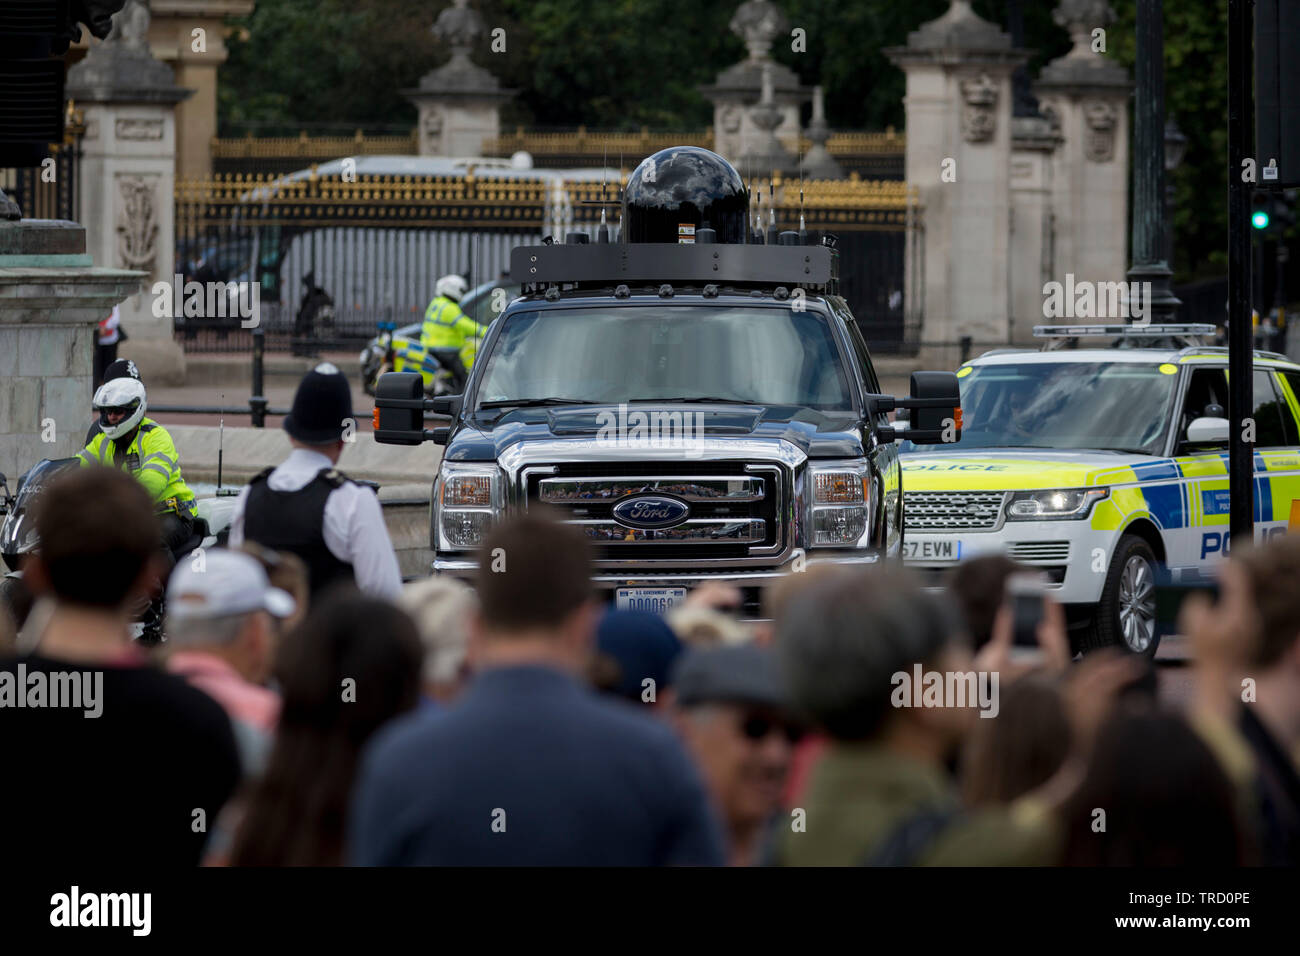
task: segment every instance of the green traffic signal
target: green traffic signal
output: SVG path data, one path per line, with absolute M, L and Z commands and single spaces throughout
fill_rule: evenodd
M 1261 209 L 1254 212 L 1252 216 L 1252 224 L 1254 228 L 1262 230 L 1268 227 L 1270 220 L 1268 212 Z

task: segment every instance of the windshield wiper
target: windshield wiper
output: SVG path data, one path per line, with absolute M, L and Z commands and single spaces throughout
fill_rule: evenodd
M 544 397 L 542 398 L 499 400 L 479 403 L 478 408 L 532 407 L 551 405 L 590 405 L 599 403 L 592 400 L 560 397 Z
M 640 398 L 627 400 L 627 404 L 638 403 L 657 403 L 666 404 L 695 403 L 710 404 L 708 403 L 751 405 L 766 404 L 743 399 L 702 396 L 692 396 L 690 397 L 655 398 Z

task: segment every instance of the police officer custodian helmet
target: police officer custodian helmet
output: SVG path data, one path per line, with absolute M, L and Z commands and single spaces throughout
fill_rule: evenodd
M 351 392 L 346 378 L 335 365 L 324 361 L 305 375 L 296 390 L 290 413 L 284 420 L 283 427 L 292 438 L 306 444 L 328 444 L 342 439 L 346 421 L 352 419 Z
M 718 154 L 699 147 L 680 146 L 664 149 L 646 158 L 632 173 L 624 192 L 621 240 L 626 243 L 676 243 L 683 239 L 691 241 L 695 230 L 707 225 L 716 231 L 716 243 L 745 243 L 749 204 L 749 194 L 738 171 Z

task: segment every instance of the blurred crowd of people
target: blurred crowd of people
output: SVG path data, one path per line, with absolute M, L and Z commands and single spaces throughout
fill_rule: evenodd
M 723 583 L 702 587 L 664 616 L 607 609 L 592 583 L 592 544 L 573 528 L 535 515 L 507 519 L 492 530 L 475 588 L 444 577 L 407 584 L 396 602 L 341 585 L 313 595 L 302 560 L 252 544 L 209 551 L 177 565 L 167 584 L 166 644 L 148 651 L 130 640 L 129 614 L 159 570 L 151 501 L 135 480 L 107 469 L 81 469 L 48 488 L 36 519 L 42 547 L 24 571 L 43 604 L 19 637 L 0 619 L 0 735 L 14 772 L 0 791 L 4 818 L 24 821 L 6 837 L 9 860 L 275 866 L 294 865 L 1294 865 L 1300 858 L 1300 535 L 1233 552 L 1221 567 L 1219 600 L 1188 598 L 1178 622 L 1190 648 L 1190 697 L 1175 708 L 1159 697 L 1151 662 L 1122 652 L 1072 655 L 1063 613 L 1048 601 L 1030 661 L 1017 655 L 1003 585 L 1016 566 L 1002 558 L 979 558 L 957 567 L 943 590 L 925 589 L 902 569 L 817 566 L 785 578 L 765 594 L 767 623 L 738 620 L 739 593 Z M 997 715 L 983 715 L 972 700 L 900 707 L 898 675 L 996 673 Z M 102 679 L 97 715 L 48 704 L 43 694 L 92 688 Z

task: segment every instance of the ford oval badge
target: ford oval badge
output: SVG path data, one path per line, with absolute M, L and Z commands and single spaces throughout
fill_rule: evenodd
M 612 514 L 619 523 L 632 528 L 653 529 L 672 527 L 685 521 L 691 511 L 685 503 L 673 498 L 656 495 L 639 495 L 620 502 L 613 507 Z

